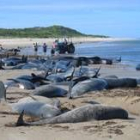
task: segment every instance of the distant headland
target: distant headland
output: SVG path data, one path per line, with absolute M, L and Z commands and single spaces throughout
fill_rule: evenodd
M 93 35 L 85 34 L 73 29 L 67 27 L 56 25 L 52 25 L 54 26 L 45 27 L 41 27 L 25 28 L 14 28 L 12 29 L 0 28 L 0 37 L 3 38 L 7 37 L 14 38 L 54 38 L 71 37 L 87 37 L 104 38 L 108 38 L 108 36 L 102 35 Z

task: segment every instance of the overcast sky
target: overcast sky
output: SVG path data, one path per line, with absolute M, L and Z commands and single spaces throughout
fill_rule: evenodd
M 42 26 L 44 27 L 54 25 L 62 25 L 68 27 L 73 28 L 81 32 L 89 34 L 98 34 L 111 36 L 116 37 L 135 37 L 140 38 L 140 0 L 68 0 L 12 0 L 0 0 L 0 28 L 20 28 L 31 27 Z

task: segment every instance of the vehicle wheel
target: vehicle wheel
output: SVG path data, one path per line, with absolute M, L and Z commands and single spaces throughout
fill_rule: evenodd
M 65 47 L 63 46 L 61 46 L 61 49 L 59 51 L 60 54 L 65 54 L 66 50 L 65 52 Z
M 75 52 L 75 45 L 74 47 L 73 43 L 71 43 L 67 45 L 67 52 L 72 54 L 73 53 Z

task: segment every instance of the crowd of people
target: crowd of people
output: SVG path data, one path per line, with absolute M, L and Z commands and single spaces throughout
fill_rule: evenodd
M 55 52 L 57 55 L 57 49 L 56 49 L 59 43 L 59 40 L 55 40 L 52 44 L 51 51 L 50 50 L 51 55 L 55 55 Z M 48 45 L 45 43 L 43 43 L 42 47 L 42 51 L 44 54 L 45 56 L 47 53 L 48 49 Z M 39 46 L 37 42 L 35 43 L 33 43 L 34 48 L 34 52 L 36 56 L 38 51 Z M 63 43 L 66 45 L 67 45 L 67 41 L 65 38 Z M 60 48 L 59 47 L 59 49 L 60 49 Z

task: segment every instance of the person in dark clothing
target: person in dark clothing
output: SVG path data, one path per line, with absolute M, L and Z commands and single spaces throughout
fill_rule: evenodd
M 37 54 L 38 48 L 38 44 L 36 43 L 34 43 L 34 50 L 36 56 Z
M 43 49 L 44 55 L 45 55 L 47 51 L 47 46 L 45 42 L 43 45 Z
M 65 45 L 69 44 L 68 43 L 66 37 L 64 40 Z
M 51 53 L 52 57 L 55 53 L 55 51 L 53 47 L 52 46 Z

